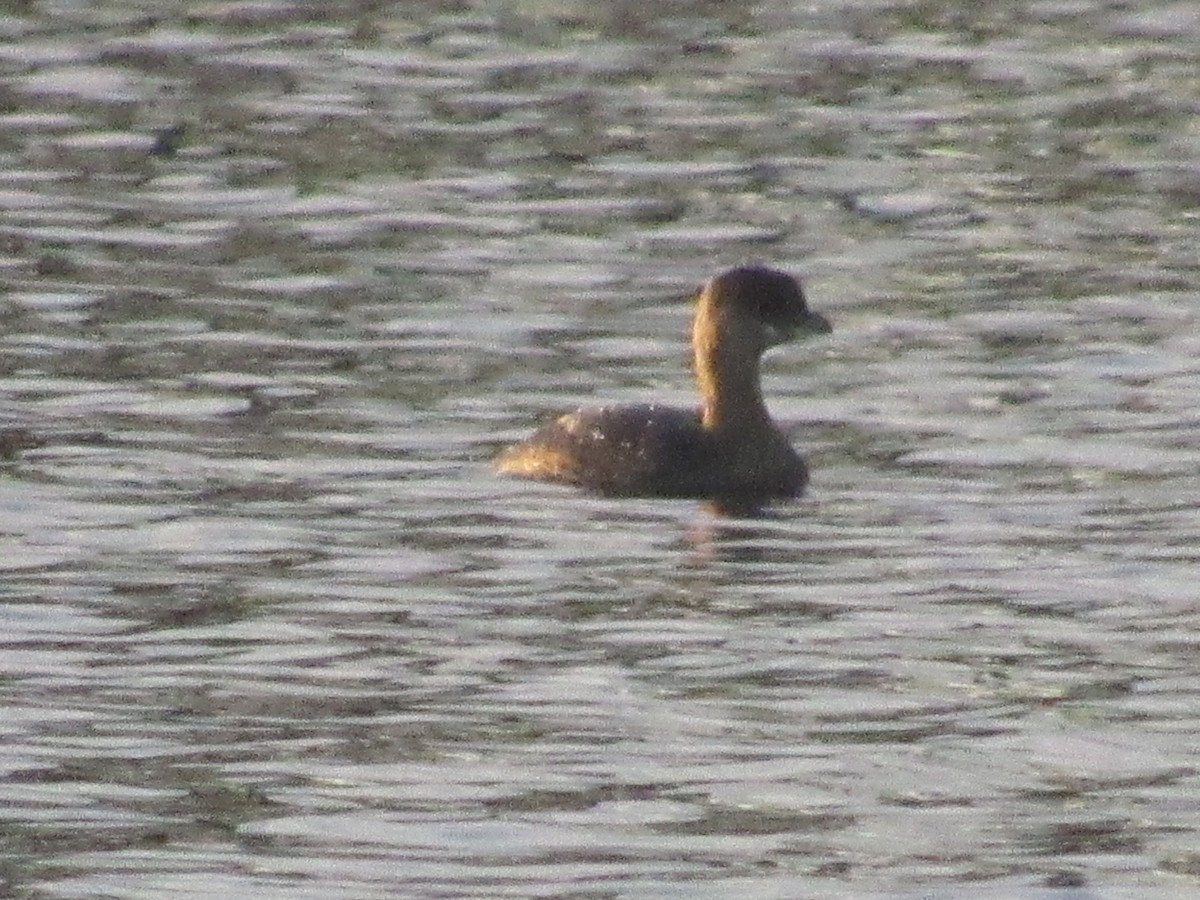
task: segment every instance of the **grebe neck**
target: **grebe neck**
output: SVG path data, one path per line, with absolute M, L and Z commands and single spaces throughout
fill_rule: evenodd
M 762 397 L 760 373 L 760 348 L 736 332 L 715 326 L 711 316 L 702 311 L 697 317 L 693 334 L 694 369 L 702 400 L 702 426 L 708 431 L 733 434 L 746 431 L 755 432 L 769 426 L 769 416 Z

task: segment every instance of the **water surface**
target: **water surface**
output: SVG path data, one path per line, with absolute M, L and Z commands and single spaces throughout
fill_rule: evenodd
M 435 897 L 1176 898 L 1197 891 L 1200 562 L 1200 349 L 1194 68 L 1200 37 L 1188 3 L 1029 2 L 964 9 L 961 3 L 404 3 L 374 7 L 247 2 L 169 6 L 21 4 L 0 21 L 0 349 L 1 881 L 14 897 Z M 489 458 L 553 414 L 596 400 L 694 402 L 685 346 L 690 292 L 714 270 L 752 259 L 805 275 L 812 305 L 834 319 L 835 335 L 775 352 L 767 363 L 769 404 L 814 466 L 810 496 L 754 520 L 721 519 L 694 502 L 611 501 L 495 476 Z

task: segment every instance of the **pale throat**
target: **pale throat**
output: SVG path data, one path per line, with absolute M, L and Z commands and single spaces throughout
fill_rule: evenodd
M 702 426 L 707 430 L 718 432 L 737 432 L 745 429 L 758 430 L 769 426 L 769 417 L 761 395 L 760 372 L 760 348 L 738 338 L 736 333 L 710 327 L 709 317 L 702 314 L 697 319 L 693 340 L 695 374 L 702 397 Z M 722 335 L 721 339 L 713 339 L 718 334 Z

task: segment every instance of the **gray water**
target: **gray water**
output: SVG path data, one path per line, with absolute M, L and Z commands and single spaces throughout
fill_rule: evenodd
M 1181 898 L 1200 891 L 1200 513 L 1200 214 L 1200 12 L 1191 2 L 663 2 L 157 3 L 11 3 L 0 20 L 0 609 L 0 894 L 7 897 L 554 898 Z M 767 360 L 768 403 L 814 467 L 810 495 L 756 520 L 723 519 L 694 502 L 607 500 L 494 475 L 488 459 L 556 413 L 596 400 L 694 402 L 685 345 L 691 291 L 719 268 L 749 259 L 799 273 L 836 334 L 777 351 Z

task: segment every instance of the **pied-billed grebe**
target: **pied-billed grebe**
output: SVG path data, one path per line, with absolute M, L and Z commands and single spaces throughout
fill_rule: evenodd
M 752 509 L 773 497 L 799 496 L 808 482 L 807 466 L 770 418 L 761 394 L 760 359 L 766 349 L 804 334 L 831 332 L 827 319 L 808 310 L 800 284 L 788 274 L 760 266 L 733 268 L 709 280 L 698 293 L 692 338 L 696 376 L 704 404 L 697 412 L 652 405 L 588 408 L 561 417 L 503 453 L 495 464 L 504 473 L 582 486 L 606 495 L 705 498 L 729 508 Z

